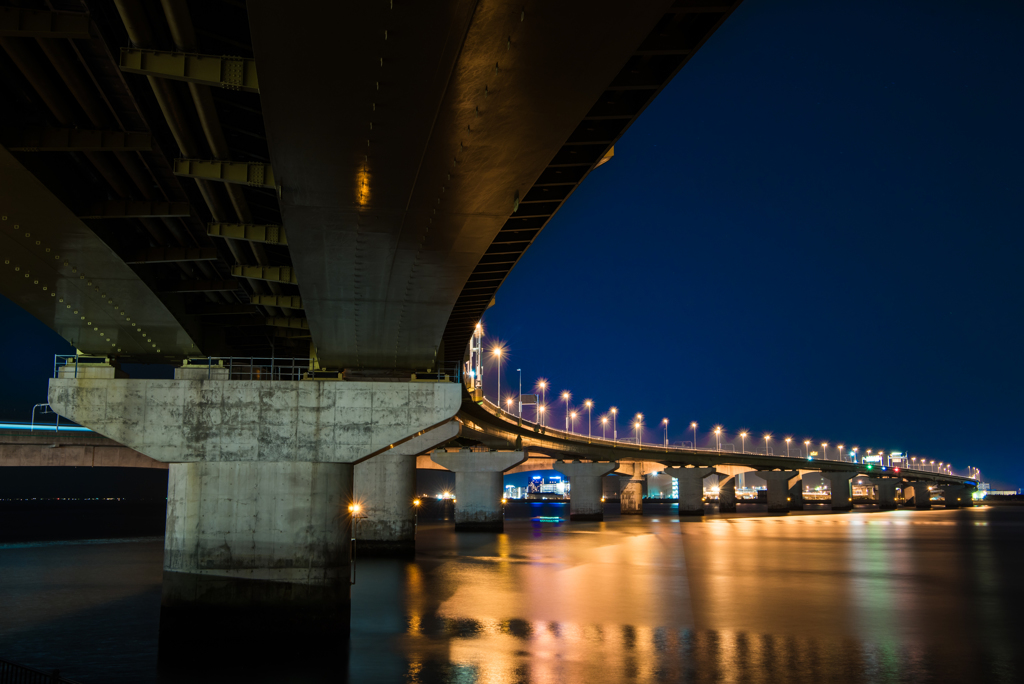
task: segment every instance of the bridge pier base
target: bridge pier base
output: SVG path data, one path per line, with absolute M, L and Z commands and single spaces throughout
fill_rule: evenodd
M 410 453 L 388 452 L 356 464 L 354 468 L 354 500 L 361 506 L 360 519 L 357 524 L 358 551 L 362 555 L 409 555 L 415 553 L 415 511 L 412 503 L 415 496 L 416 474 L 416 455 Z
M 736 482 L 736 476 L 732 476 L 722 473 L 718 473 L 719 483 L 719 513 L 733 513 L 737 511 Z
M 914 508 L 918 510 L 929 510 L 931 507 L 929 483 L 925 481 L 919 480 L 913 483 L 912 487 L 914 503 Z
M 200 630 L 205 634 L 270 631 L 321 636 L 347 634 L 350 614 L 351 518 L 348 507 L 352 497 L 353 465 L 337 463 L 230 461 L 226 462 L 172 463 L 169 469 L 161 619 L 162 637 L 175 638 Z
M 800 477 L 800 473 L 796 471 L 757 471 L 757 475 L 765 480 L 767 485 L 767 498 L 768 512 L 786 512 L 790 511 L 789 502 L 789 493 L 790 481 L 795 477 Z
M 946 485 L 941 487 L 944 495 L 945 508 L 950 509 L 955 508 L 959 508 L 963 505 L 962 500 L 963 495 L 966 488 L 961 485 Z
M 455 531 L 503 532 L 503 472 L 527 460 L 523 451 L 505 452 L 473 452 L 466 450 L 455 452 L 435 452 L 431 458 L 440 465 L 456 473 Z
M 790 486 L 788 494 L 788 498 L 789 510 L 794 511 L 800 511 L 804 510 L 804 499 L 803 492 L 804 490 L 802 474 L 794 480 Z
M 559 461 L 554 464 L 554 469 L 569 478 L 570 488 L 570 521 L 603 521 L 602 478 L 617 469 L 617 463 L 581 463 L 577 461 L 567 462 Z
M 640 463 L 634 463 L 634 475 L 628 480 L 621 483 L 620 498 L 620 511 L 621 515 L 642 515 L 643 499 L 642 500 L 643 484 L 642 468 Z
M 715 469 L 711 467 L 674 467 L 666 469 L 666 473 L 677 479 L 679 496 L 678 512 L 680 516 L 701 516 L 705 514 L 703 498 L 704 492 L 703 482 L 706 477 L 715 474 Z
M 831 497 L 831 511 L 849 511 L 853 509 L 852 500 L 852 488 L 851 481 L 859 474 L 855 471 L 842 471 L 836 472 L 822 471 L 821 476 L 830 481 Z
M 876 478 L 871 480 L 877 487 L 877 504 L 880 510 L 893 510 L 897 508 L 895 494 L 900 482 L 900 478 Z

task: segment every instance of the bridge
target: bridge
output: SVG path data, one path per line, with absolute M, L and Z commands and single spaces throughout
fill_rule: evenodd
M 169 631 L 254 625 L 323 635 L 348 630 L 351 520 L 360 516 L 360 535 L 387 548 L 411 549 L 415 538 L 411 507 L 416 459 L 424 454 L 458 474 L 461 525 L 492 530 L 499 522 L 500 474 L 533 454 L 562 461 L 581 507 L 594 477 L 635 462 L 624 499 L 635 500 L 643 463 L 660 463 L 687 485 L 683 510 L 696 512 L 695 493 L 704 477 L 718 473 L 728 493 L 729 468 L 754 468 L 769 480 L 769 505 L 775 507 L 809 463 L 781 457 L 606 443 L 525 424 L 476 401 L 461 384 L 461 369 L 477 323 L 518 260 L 578 185 L 613 156 L 616 141 L 739 4 L 724 0 L 570 0 L 542 3 L 460 0 L 430 3 L 250 0 L 246 3 L 81 2 L 88 12 L 0 8 L 0 180 L 0 291 L 73 344 L 79 353 L 62 361 L 49 385 L 49 404 L 63 416 L 170 468 L 162 618 Z M 121 369 L 126 362 L 174 364 L 174 380 L 131 379 Z M 962 486 L 971 480 L 938 473 L 904 472 L 915 483 Z M 847 485 L 858 464 L 816 462 L 814 468 Z M 451 450 L 451 444 L 492 446 L 495 451 Z M 883 475 L 887 491 L 900 479 Z

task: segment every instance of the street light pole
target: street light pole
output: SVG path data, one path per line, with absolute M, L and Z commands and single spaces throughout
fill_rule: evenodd
M 613 442 L 617 442 L 617 408 L 612 406 L 610 410 L 612 414 L 613 430 Z
M 809 447 L 810 441 L 811 440 L 805 440 L 804 445 L 805 443 L 805 457 L 809 459 L 810 459 Z
M 607 420 L 608 420 L 606 416 L 602 416 L 604 417 L 601 417 L 602 429 L 602 439 L 606 441 L 606 432 Z
M 764 435 L 764 438 L 766 446 L 766 454 L 764 455 L 768 456 L 768 450 L 769 452 L 768 445 L 768 444 L 770 436 L 769 432 Z
M 663 420 L 664 429 L 665 429 L 664 445 L 667 449 L 668 445 L 668 437 L 667 428 L 669 421 L 666 417 Z
M 742 431 L 744 432 L 740 432 L 741 440 L 741 453 L 745 453 L 745 438 L 747 435 L 747 431 Z
M 522 373 L 521 369 L 516 369 L 519 374 L 519 400 L 518 398 L 519 406 L 518 405 L 519 412 L 519 420 L 521 426 L 522 416 Z
M 495 347 L 492 352 L 497 358 L 497 398 L 495 403 L 500 409 L 500 403 L 501 399 L 500 394 L 501 361 L 502 348 L 498 347 Z
M 696 443 L 697 439 L 697 431 L 698 423 L 696 422 L 691 422 L 691 427 L 693 430 L 694 435 L 693 448 L 696 449 L 697 447 Z
M 722 429 L 719 425 L 714 430 L 716 437 L 716 445 L 717 451 L 721 452 L 721 447 L 720 436 Z
M 569 400 L 571 396 L 568 391 L 563 391 L 562 396 L 565 402 L 565 431 L 568 432 L 569 430 Z
M 588 411 L 588 442 L 592 440 L 592 407 L 593 403 L 592 400 L 587 399 L 584 403 Z

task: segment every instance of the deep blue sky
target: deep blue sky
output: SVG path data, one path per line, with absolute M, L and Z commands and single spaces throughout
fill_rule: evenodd
M 619 142 L 614 160 L 595 171 L 554 218 L 507 280 L 485 318 L 486 330 L 507 342 L 510 354 L 503 381 L 507 389 L 522 367 L 526 386 L 540 376 L 605 410 L 614 403 L 626 416 L 642 411 L 653 424 L 669 416 L 672 439 L 681 440 L 692 419 L 704 433 L 713 425 L 878 448 L 903 450 L 981 469 L 986 478 L 1024 485 L 1021 448 L 1024 329 L 1024 209 L 1024 145 L 1020 123 L 1024 114 L 1024 4 L 1008 2 L 791 2 L 746 0 Z
M 643 411 L 651 424 L 670 417 L 672 440 L 681 440 L 691 420 L 699 421 L 702 441 L 712 425 L 869 447 L 901 450 L 981 468 L 986 479 L 1024 486 L 1021 446 L 1024 315 L 1024 166 L 1024 91 L 1024 4 L 1017 2 L 814 2 L 746 0 L 616 146 L 616 158 L 593 173 L 546 228 L 503 286 L 484 323 L 510 347 L 503 386 L 522 368 L 526 385 L 542 376 L 605 409 L 614 403 L 626 415 Z M 66 350 L 61 339 L 2 297 L 0 313 L 17 333 L 3 337 L 6 388 L 0 407 L 4 418 L 27 419 L 30 405 L 44 399 L 52 352 Z

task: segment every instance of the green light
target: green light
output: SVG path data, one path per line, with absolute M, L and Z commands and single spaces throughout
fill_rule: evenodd
M 873 466 L 869 464 L 868 466 L 867 464 L 867 469 L 869 469 L 869 470 L 873 468 Z

